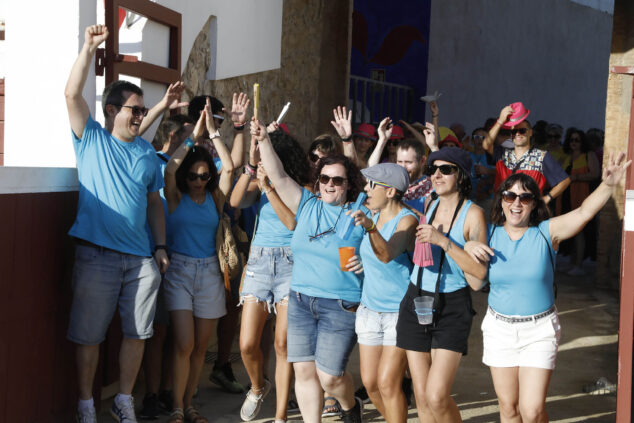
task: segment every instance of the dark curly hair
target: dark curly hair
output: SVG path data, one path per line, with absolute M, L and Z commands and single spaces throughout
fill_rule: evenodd
M 212 112 L 214 114 L 220 114 L 224 106 L 222 102 L 216 98 L 211 96 L 204 95 L 194 97 L 189 103 L 188 110 L 188 115 L 195 121 L 199 120 L 200 115 L 206 104 L 206 99 L 209 98 Z
M 302 186 L 306 185 L 310 183 L 309 172 L 309 168 L 306 156 L 302 148 L 296 139 L 281 130 L 276 130 L 269 135 L 273 148 L 280 160 L 286 173 L 296 182 Z
M 313 183 L 316 185 L 318 181 L 318 177 L 321 173 L 324 166 L 338 164 L 343 165 L 346 170 L 346 175 L 348 183 L 347 201 L 354 201 L 363 189 L 365 183 L 361 173 L 356 165 L 348 158 L 342 155 L 337 154 L 328 156 L 321 159 L 317 168 L 316 176 Z
M 217 186 L 218 182 L 218 173 L 212 157 L 210 153 L 206 149 L 198 147 L 193 147 L 187 154 L 175 174 L 176 184 L 181 193 L 188 193 L 189 189 L 187 183 L 187 176 L 192 166 L 197 162 L 201 161 L 207 163 L 211 177 L 205 186 L 206 190 L 212 193 Z
M 563 146 L 563 150 L 566 154 L 570 154 L 572 151 L 570 146 L 572 135 L 577 134 L 580 139 L 580 149 L 583 154 L 589 151 L 589 146 L 584 131 L 574 127 L 570 127 L 566 132 Z
M 536 226 L 550 217 L 550 213 L 548 207 L 542 199 L 539 187 L 533 178 L 523 173 L 516 173 L 511 175 L 503 181 L 496 192 L 491 213 L 491 221 L 495 226 L 503 225 L 506 219 L 502 207 L 502 193 L 512 187 L 517 183 L 525 190 L 533 194 L 535 200 L 535 206 L 530 215 L 529 226 Z

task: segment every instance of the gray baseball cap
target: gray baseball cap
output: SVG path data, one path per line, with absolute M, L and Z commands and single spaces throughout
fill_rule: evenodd
M 393 187 L 398 191 L 405 193 L 409 186 L 409 176 L 405 168 L 395 163 L 381 163 L 361 170 L 361 172 L 366 179 L 381 183 Z

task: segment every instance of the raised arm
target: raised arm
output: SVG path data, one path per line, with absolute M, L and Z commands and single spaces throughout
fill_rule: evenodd
M 244 128 L 246 124 L 246 112 L 250 103 L 249 99 L 245 93 L 240 93 L 239 95 L 233 92 L 231 118 L 235 133 L 231 152 L 231 156 L 235 169 L 242 167 L 244 163 L 244 155 L 245 143 Z
M 106 25 L 93 25 L 86 28 L 84 44 L 71 70 L 65 89 L 65 96 L 71 128 L 76 137 L 81 138 L 90 113 L 88 105 L 82 95 L 83 88 L 86 82 L 92 59 L 99 45 L 107 39 L 109 33 Z
M 352 111 L 347 111 L 346 107 L 338 106 L 333 112 L 334 119 L 331 123 L 337 132 L 343 143 L 343 150 L 344 156 L 348 157 L 355 164 L 360 167 L 364 167 L 364 164 L 359 163 L 354 143 L 352 140 L 352 127 L 351 123 L 352 117 Z
M 178 81 L 169 85 L 164 97 L 153 107 L 148 111 L 148 115 L 143 120 L 139 129 L 139 135 L 143 135 L 152 124 L 167 110 L 175 109 L 188 106 L 189 102 L 180 102 L 181 95 L 185 88 L 184 82 Z
M 378 135 L 378 140 L 376 145 L 373 151 L 368 160 L 368 167 L 378 164 L 384 149 L 392 133 L 392 127 L 393 129 L 392 121 L 389 117 L 385 117 L 380 123 L 377 129 Z
M 439 108 L 436 100 L 429 102 L 430 109 L 432 114 L 432 124 L 434 128 L 434 134 L 437 140 L 441 139 L 440 138 L 438 130 L 439 126 Z
M 560 243 L 565 240 L 573 237 L 582 230 L 585 225 L 592 219 L 605 204 L 613 194 L 620 181 L 624 176 L 628 167 L 631 165 L 631 161 L 625 161 L 625 153 L 620 152 L 616 158 L 612 153 L 607 156 L 605 160 L 606 165 L 603 171 L 602 182 L 583 202 L 580 207 L 568 213 L 552 218 L 549 223 L 549 229 L 553 248 L 557 249 Z
M 416 139 L 424 145 L 427 145 L 432 153 L 433 152 L 439 150 L 438 143 L 437 133 L 436 128 L 433 123 L 426 122 L 425 125 L 418 123 L 410 124 L 400 119 L 400 123 L 408 129 Z
M 302 187 L 286 173 L 280 160 L 273 148 L 272 144 L 265 127 L 260 122 L 253 119 L 251 122 L 251 135 L 254 136 L 258 144 L 262 163 L 267 170 L 268 177 L 273 183 L 279 196 L 292 213 L 296 214 L 298 209 L 302 194 Z
M 211 141 L 214 147 L 217 152 L 222 164 L 221 173 L 220 171 L 218 187 L 225 198 L 230 191 L 233 180 L 233 176 L 234 166 L 231 155 L 227 147 L 222 140 L 218 131 L 215 127 L 214 120 L 209 97 L 207 97 L 204 110 L 206 127 Z
M 257 200 L 259 193 L 258 184 L 256 179 L 257 171 L 257 164 L 260 160 L 256 141 L 252 136 L 250 147 L 248 163 L 245 166 L 245 170 L 238 179 L 232 191 L 229 203 L 231 207 L 238 208 L 246 208 L 251 206 Z
M 263 165 L 261 162 L 258 166 L 257 173 L 258 186 L 260 191 L 267 196 L 269 202 L 280 221 L 291 231 L 295 229 L 296 223 L 295 214 L 286 206 L 277 193 L 274 186 L 271 185 Z
M 373 221 L 360 210 L 356 210 L 353 214 L 355 225 L 359 225 L 363 227 L 368 234 L 371 246 L 376 256 L 381 262 L 386 263 L 390 262 L 404 252 L 408 251 L 410 245 L 412 245 L 415 238 L 417 219 L 410 215 L 406 216 L 400 220 L 393 234 L 389 240 L 385 240 L 376 227 Z
M 491 128 L 483 141 L 482 148 L 490 154 L 493 154 L 494 148 L 494 143 L 503 124 L 506 122 L 513 112 L 513 108 L 509 105 L 504 107 L 501 111 L 499 116 L 495 123 Z

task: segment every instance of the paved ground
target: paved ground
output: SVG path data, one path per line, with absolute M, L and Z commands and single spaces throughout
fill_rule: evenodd
M 571 277 L 558 273 L 559 296 L 556 301 L 563 330 L 557 365 L 549 389 L 547 408 L 551 422 L 567 423 L 576 422 L 615 422 L 616 395 L 591 395 L 583 393 L 583 386 L 603 376 L 616 383 L 617 361 L 618 293 L 593 288 L 592 277 Z M 499 421 L 497 403 L 488 369 L 481 363 L 482 341 L 480 326 L 486 307 L 486 294 L 474 292 L 474 307 L 477 312 L 469 344 L 469 354 L 463 359 L 453 388 L 454 396 L 465 422 L 479 423 Z M 244 396 L 225 393 L 206 380 L 212 365 L 206 364 L 201 381 L 197 402 L 201 412 L 213 423 L 240 422 L 239 412 Z M 274 414 L 274 391 L 270 393 L 256 422 L 272 421 Z M 355 348 L 348 368 L 360 386 L 358 352 Z M 245 384 L 249 381 L 239 360 L 233 364 L 237 379 Z M 364 414 L 364 420 L 372 422 L 383 420 L 370 404 Z M 112 399 L 103 401 L 99 422 L 113 422 L 107 411 Z M 416 409 L 410 408 L 408 421 L 413 422 L 417 420 Z M 299 414 L 289 415 L 289 420 L 302 421 Z M 136 394 L 140 404 L 142 392 Z M 163 418 L 157 422 L 166 422 L 168 418 Z M 336 417 L 324 421 L 338 421 Z

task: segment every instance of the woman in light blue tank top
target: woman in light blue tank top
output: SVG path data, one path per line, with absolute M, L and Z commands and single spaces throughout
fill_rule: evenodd
M 415 264 L 407 291 L 401 303 L 397 325 L 397 346 L 405 350 L 413 382 L 415 396 L 420 420 L 425 422 L 431 414 L 436 421 L 460 421 L 460 414 L 451 394 L 451 389 L 462 355 L 466 354 L 473 313 L 469 289 L 479 289 L 486 274 L 486 266 L 473 260 L 463 249 L 466 240 L 486 241 L 486 227 L 484 215 L 481 209 L 467 200 L 471 192 L 470 170 L 472 162 L 468 153 L 460 148 L 446 147 L 430 154 L 427 164 L 426 174 L 430 176 L 437 198 L 427 209 L 427 224 L 417 226 L 416 238 L 418 242 L 430 244 L 434 264 L 422 268 Z M 431 297 L 433 301 L 432 323 L 427 324 L 418 316 L 425 314 L 420 305 L 416 306 L 419 297 Z
M 233 164 L 229 151 L 216 130 L 209 99 L 194 129 L 193 138 L 198 141 L 196 147 L 189 138 L 174 152 L 165 169 L 165 195 L 168 205 L 168 223 L 171 229 L 170 265 L 165 276 L 165 300 L 174 334 L 174 355 L 173 372 L 174 408 L 171 421 L 182 421 L 183 416 L 188 416 L 188 420 L 201 419 L 192 404 L 192 397 L 197 387 L 209 339 L 215 326 L 214 321 L 226 313 L 224 284 L 220 274 L 215 244 L 219 218 L 226 196 L 231 188 Z M 222 161 L 222 172 L 218 175 L 212 157 L 202 144 L 212 142 Z M 205 126 L 209 133 L 210 141 L 203 138 Z
M 500 185 L 493 204 L 489 246 L 471 241 L 466 247 L 475 260 L 484 263 L 489 262 L 489 279 L 491 286 L 488 311 L 482 323 L 483 339 L 483 362 L 490 367 L 493 381 L 499 402 L 501 421 L 509 421 L 515 419 L 547 421 L 548 417 L 545 408 L 546 394 L 555 363 L 561 330 L 555 305 L 553 288 L 556 251 L 562 241 L 574 237 L 596 214 L 611 197 L 631 162 L 625 162 L 624 152 L 616 158 L 612 155 L 606 158 L 602 183 L 578 208 L 566 214 L 549 219 L 549 212 L 536 182 L 529 176 L 517 173 L 510 176 Z
M 273 309 L 276 315 L 275 340 L 276 364 L 275 368 L 276 402 L 275 420 L 286 420 L 288 400 L 292 376 L 292 364 L 287 362 L 286 351 L 288 299 L 290 288 L 293 260 L 290 245 L 296 223 L 295 216 L 281 200 L 260 162 L 256 143 L 252 140 L 248 164 L 233 189 L 229 204 L 236 208 L 246 208 L 259 202 L 257 224 L 251 247 L 240 295 L 240 302 L 243 306 L 240 330 L 240 348 L 243 361 L 251 382 L 251 388 L 241 410 L 241 419 L 248 421 L 256 417 L 263 399 L 257 397 L 270 389 L 270 383 L 264 379 L 263 355 L 260 344 L 265 323 Z M 276 153 L 282 162 L 285 172 L 302 187 L 308 185 L 308 161 L 299 143 L 281 130 L 275 130 L 270 135 L 271 142 Z
M 354 212 L 355 224 L 362 226 L 366 232 L 360 247 L 360 256 L 364 266 L 364 277 L 361 301 L 356 318 L 356 326 L 360 355 L 361 378 L 370 399 L 387 422 L 405 421 L 407 417 L 406 399 L 401 387 L 407 362 L 404 350 L 396 347 L 396 325 L 400 303 L 408 288 L 412 262 L 407 253 L 414 250 L 415 229 L 418 222 L 417 216 L 400 201 L 410 185 L 407 169 L 394 163 L 383 163 L 361 170 L 368 181 L 364 189 L 368 195 L 367 206 L 376 213 L 372 219 L 360 211 Z

